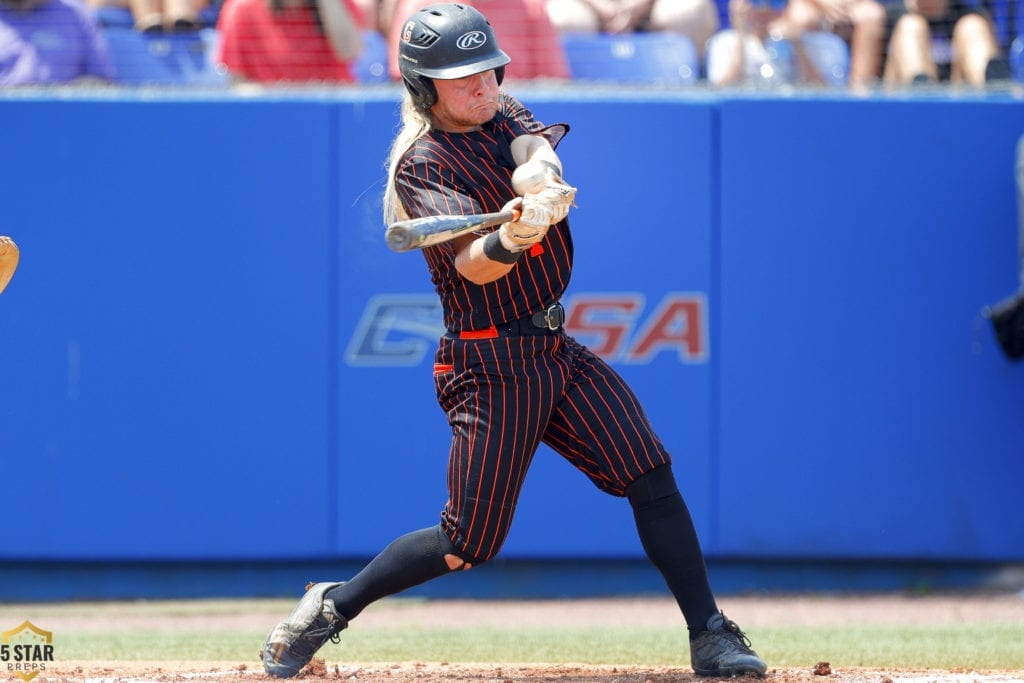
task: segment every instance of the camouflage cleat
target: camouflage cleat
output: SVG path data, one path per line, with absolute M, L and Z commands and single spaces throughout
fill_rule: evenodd
M 265 670 L 270 675 L 283 678 L 293 677 L 312 660 L 314 655 L 328 640 L 339 642 L 339 633 L 347 627 L 348 621 L 336 611 L 333 601 L 324 599 L 324 594 L 342 583 L 310 583 L 305 594 L 288 617 L 271 631 L 264 644 L 261 653 Z
M 750 647 L 750 642 L 737 624 L 720 612 L 711 617 L 707 623 L 707 630 L 700 633 L 695 640 L 691 642 L 691 665 L 696 675 L 728 677 L 746 674 L 764 675 L 768 666 Z

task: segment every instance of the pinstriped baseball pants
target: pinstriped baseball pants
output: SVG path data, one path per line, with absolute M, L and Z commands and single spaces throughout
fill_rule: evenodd
M 654 432 L 636 396 L 617 372 L 598 356 L 565 333 L 543 333 L 469 340 L 443 336 L 435 355 L 434 378 L 438 401 L 453 431 L 447 475 L 449 498 L 441 515 L 442 529 L 460 552 L 479 563 L 495 557 L 506 538 L 529 465 L 542 441 L 584 473 L 600 490 L 622 497 L 628 484 L 651 469 L 670 462 L 670 456 Z

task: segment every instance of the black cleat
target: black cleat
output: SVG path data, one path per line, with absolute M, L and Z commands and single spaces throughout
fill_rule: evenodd
M 348 621 L 337 612 L 332 601 L 324 599 L 324 594 L 342 583 L 325 583 L 309 584 L 305 594 L 286 620 L 277 625 L 269 634 L 263 646 L 261 654 L 265 670 L 270 675 L 283 678 L 295 676 L 310 662 L 314 655 L 328 640 L 339 642 L 339 633 L 347 627 Z
M 750 642 L 737 624 L 720 612 L 709 618 L 706 630 L 700 633 L 691 643 L 691 665 L 696 675 L 705 676 L 730 677 L 747 674 L 754 674 L 760 677 L 766 673 L 767 665 L 750 647 Z

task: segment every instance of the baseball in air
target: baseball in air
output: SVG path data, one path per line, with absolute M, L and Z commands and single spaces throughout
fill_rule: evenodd
M 514 191 L 520 196 L 540 191 L 547 180 L 549 171 L 548 167 L 543 164 L 535 162 L 527 162 L 515 168 L 511 180 Z

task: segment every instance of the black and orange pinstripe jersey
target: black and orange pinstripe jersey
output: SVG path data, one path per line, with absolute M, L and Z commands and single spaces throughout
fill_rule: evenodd
M 533 114 L 512 96 L 503 93 L 498 114 L 479 130 L 466 133 L 454 133 L 432 130 L 415 142 L 403 156 L 396 170 L 396 187 L 399 198 L 410 218 L 437 215 L 465 215 L 497 211 L 516 195 L 510 183 L 515 164 L 511 151 L 511 141 L 524 134 L 543 134 L 555 148 L 568 129 L 566 124 L 546 126 L 535 120 Z M 544 239 L 519 260 L 507 276 L 481 286 L 461 278 L 454 265 L 455 249 L 451 242 L 428 247 L 422 251 L 443 307 L 445 328 L 455 331 L 484 329 L 529 315 L 559 300 L 570 280 L 573 256 L 573 247 L 567 219 L 552 227 Z

